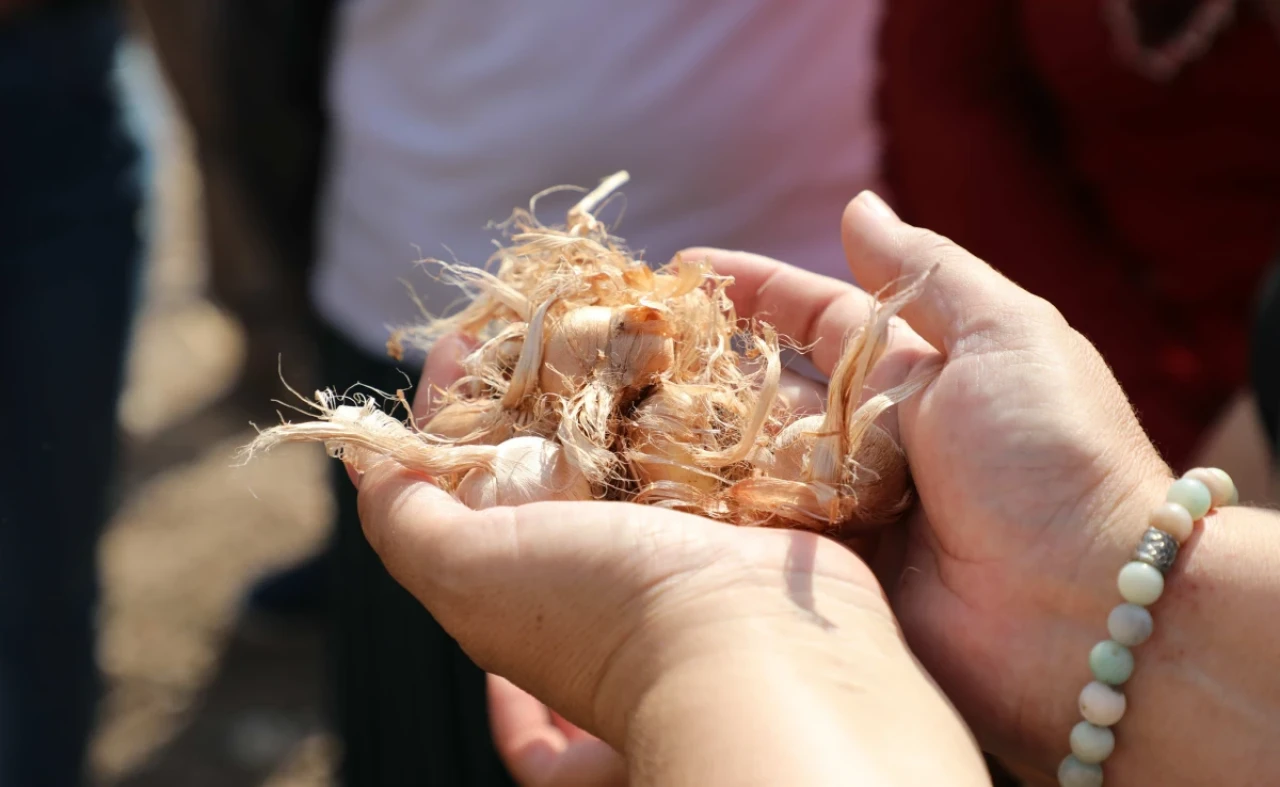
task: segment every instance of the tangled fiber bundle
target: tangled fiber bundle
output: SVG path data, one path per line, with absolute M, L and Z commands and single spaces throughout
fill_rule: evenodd
M 780 397 L 780 338 L 769 324 L 740 322 L 726 293 L 733 279 L 715 273 L 705 261 L 679 257 L 657 270 L 633 258 L 593 213 L 628 177 L 620 171 L 570 209 L 564 227 L 543 227 L 530 210 L 518 212 L 504 225 L 510 240 L 491 260 L 490 270 L 440 263 L 443 274 L 475 297 L 456 315 L 394 332 L 387 346 L 398 359 L 408 347 L 427 348 L 443 334 L 460 334 L 476 344 L 462 363 L 463 376 L 446 389 L 430 391 L 435 407 L 423 424 L 390 416 L 366 393 L 343 399 L 326 390 L 308 404 L 318 417 L 310 422 L 281 424 L 260 433 L 248 453 L 290 441 L 323 441 L 330 455 L 366 470 L 373 462 L 390 461 L 426 475 L 473 509 L 551 500 L 625 500 L 683 510 L 739 524 L 806 528 L 846 536 L 891 521 L 910 503 L 911 488 L 904 453 L 876 421 L 886 410 L 926 385 L 931 374 L 863 399 L 867 376 L 886 349 L 890 318 L 918 293 L 922 278 L 876 306 L 871 320 L 847 338 L 827 388 L 825 414 L 804 416 Z

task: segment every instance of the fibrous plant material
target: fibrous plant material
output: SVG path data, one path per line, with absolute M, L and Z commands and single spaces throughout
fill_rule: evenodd
M 433 412 L 423 423 L 391 417 L 366 393 L 342 401 L 332 392 L 319 392 L 312 403 L 316 421 L 284 424 L 262 431 L 248 452 L 291 441 L 323 441 L 331 455 L 362 469 L 389 460 L 421 473 L 474 508 L 553 500 L 625 500 L 683 510 L 739 524 L 794 527 L 848 535 L 894 520 L 910 502 L 911 490 L 904 453 L 877 421 L 884 412 L 931 381 L 931 371 L 888 391 L 867 392 L 867 377 L 886 350 L 891 319 L 924 286 L 921 278 L 877 305 L 869 322 L 847 337 L 827 389 L 825 414 L 807 415 L 790 410 L 780 393 L 780 337 L 768 323 L 740 321 L 726 292 L 733 280 L 712 270 L 704 260 L 678 257 L 656 270 L 639 260 L 594 216 L 601 203 L 628 178 L 618 172 L 569 210 L 565 226 L 542 226 L 531 209 L 518 211 L 504 226 L 509 240 L 484 269 L 437 262 L 443 275 L 472 294 L 472 301 L 456 315 L 395 331 L 387 346 L 397 359 L 409 348 L 427 349 L 444 334 L 461 334 L 475 347 L 462 362 L 462 377 L 444 389 L 432 390 Z

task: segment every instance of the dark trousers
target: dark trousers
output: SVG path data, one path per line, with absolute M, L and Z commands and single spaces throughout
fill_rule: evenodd
M 414 597 L 393 581 L 363 536 L 357 514 L 355 491 L 340 463 L 334 462 L 331 478 L 339 512 L 330 551 L 335 571 L 335 639 L 338 731 L 343 745 L 342 783 L 354 787 L 422 787 L 438 785 L 481 786 L 512 784 L 493 748 L 487 722 L 483 672 L 473 664 Z M 390 393 L 417 383 L 418 370 L 406 368 L 403 372 L 383 359 L 372 358 L 333 333 L 326 332 L 322 349 L 324 383 L 341 390 L 360 382 Z
M 93 647 L 97 539 L 106 518 L 115 440 L 115 414 L 139 261 L 137 150 L 122 126 L 120 108 L 108 77 L 121 31 L 109 5 L 32 14 L 0 24 L 0 725 L 0 784 L 4 787 L 66 787 L 80 783 L 98 686 Z
M 1272 457 L 1275 464 L 1280 468 L 1280 253 L 1276 254 L 1270 275 L 1263 287 L 1252 341 L 1251 364 L 1252 383 L 1272 451 Z

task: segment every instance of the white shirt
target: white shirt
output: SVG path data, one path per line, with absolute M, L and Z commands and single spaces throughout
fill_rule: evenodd
M 360 347 L 382 357 L 388 327 L 420 319 L 403 283 L 408 280 L 432 312 L 446 310 L 459 296 L 412 265 L 428 256 L 482 265 L 494 251 L 495 232 L 485 228 L 551 185 L 592 186 L 620 168 L 631 172 L 620 223 L 617 204 L 600 216 L 652 263 L 664 262 L 684 246 L 705 245 L 751 250 L 833 276 L 848 278 L 838 236 L 841 209 L 860 189 L 876 187 L 880 146 L 873 108 L 879 2 L 859 0 L 345 0 L 340 7 L 328 90 L 333 123 L 329 173 L 320 215 L 319 257 L 311 294 L 321 315 Z M 557 224 L 578 195 L 562 194 L 539 202 L 539 218 Z

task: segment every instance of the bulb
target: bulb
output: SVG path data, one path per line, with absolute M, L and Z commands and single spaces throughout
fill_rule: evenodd
M 580 501 L 592 499 L 590 483 L 570 462 L 561 447 L 555 443 L 537 436 L 522 436 L 507 440 L 496 447 L 496 454 L 490 466 L 471 470 L 462 479 L 455 492 L 458 499 L 472 509 L 481 509 L 499 506 L 512 506 L 545 501 Z
M 503 417 L 499 402 L 493 400 L 454 401 L 442 407 L 429 419 L 424 428 L 426 434 L 448 441 L 493 444 L 499 443 L 512 436 L 513 428 L 511 421 Z
M 542 391 L 568 397 L 584 381 L 598 374 L 620 389 L 635 389 L 652 383 L 674 363 L 674 349 L 667 321 L 656 308 L 639 306 L 618 309 L 602 306 L 583 306 L 568 311 L 549 329 L 539 381 Z
M 639 480 L 646 485 L 662 482 L 673 482 L 688 485 L 702 492 L 713 493 L 719 489 L 721 482 L 718 476 L 697 467 L 692 446 L 701 446 L 701 432 L 710 425 L 705 409 L 706 396 L 698 397 L 692 392 L 676 386 L 662 385 L 637 406 L 633 419 L 626 428 L 630 459 Z

